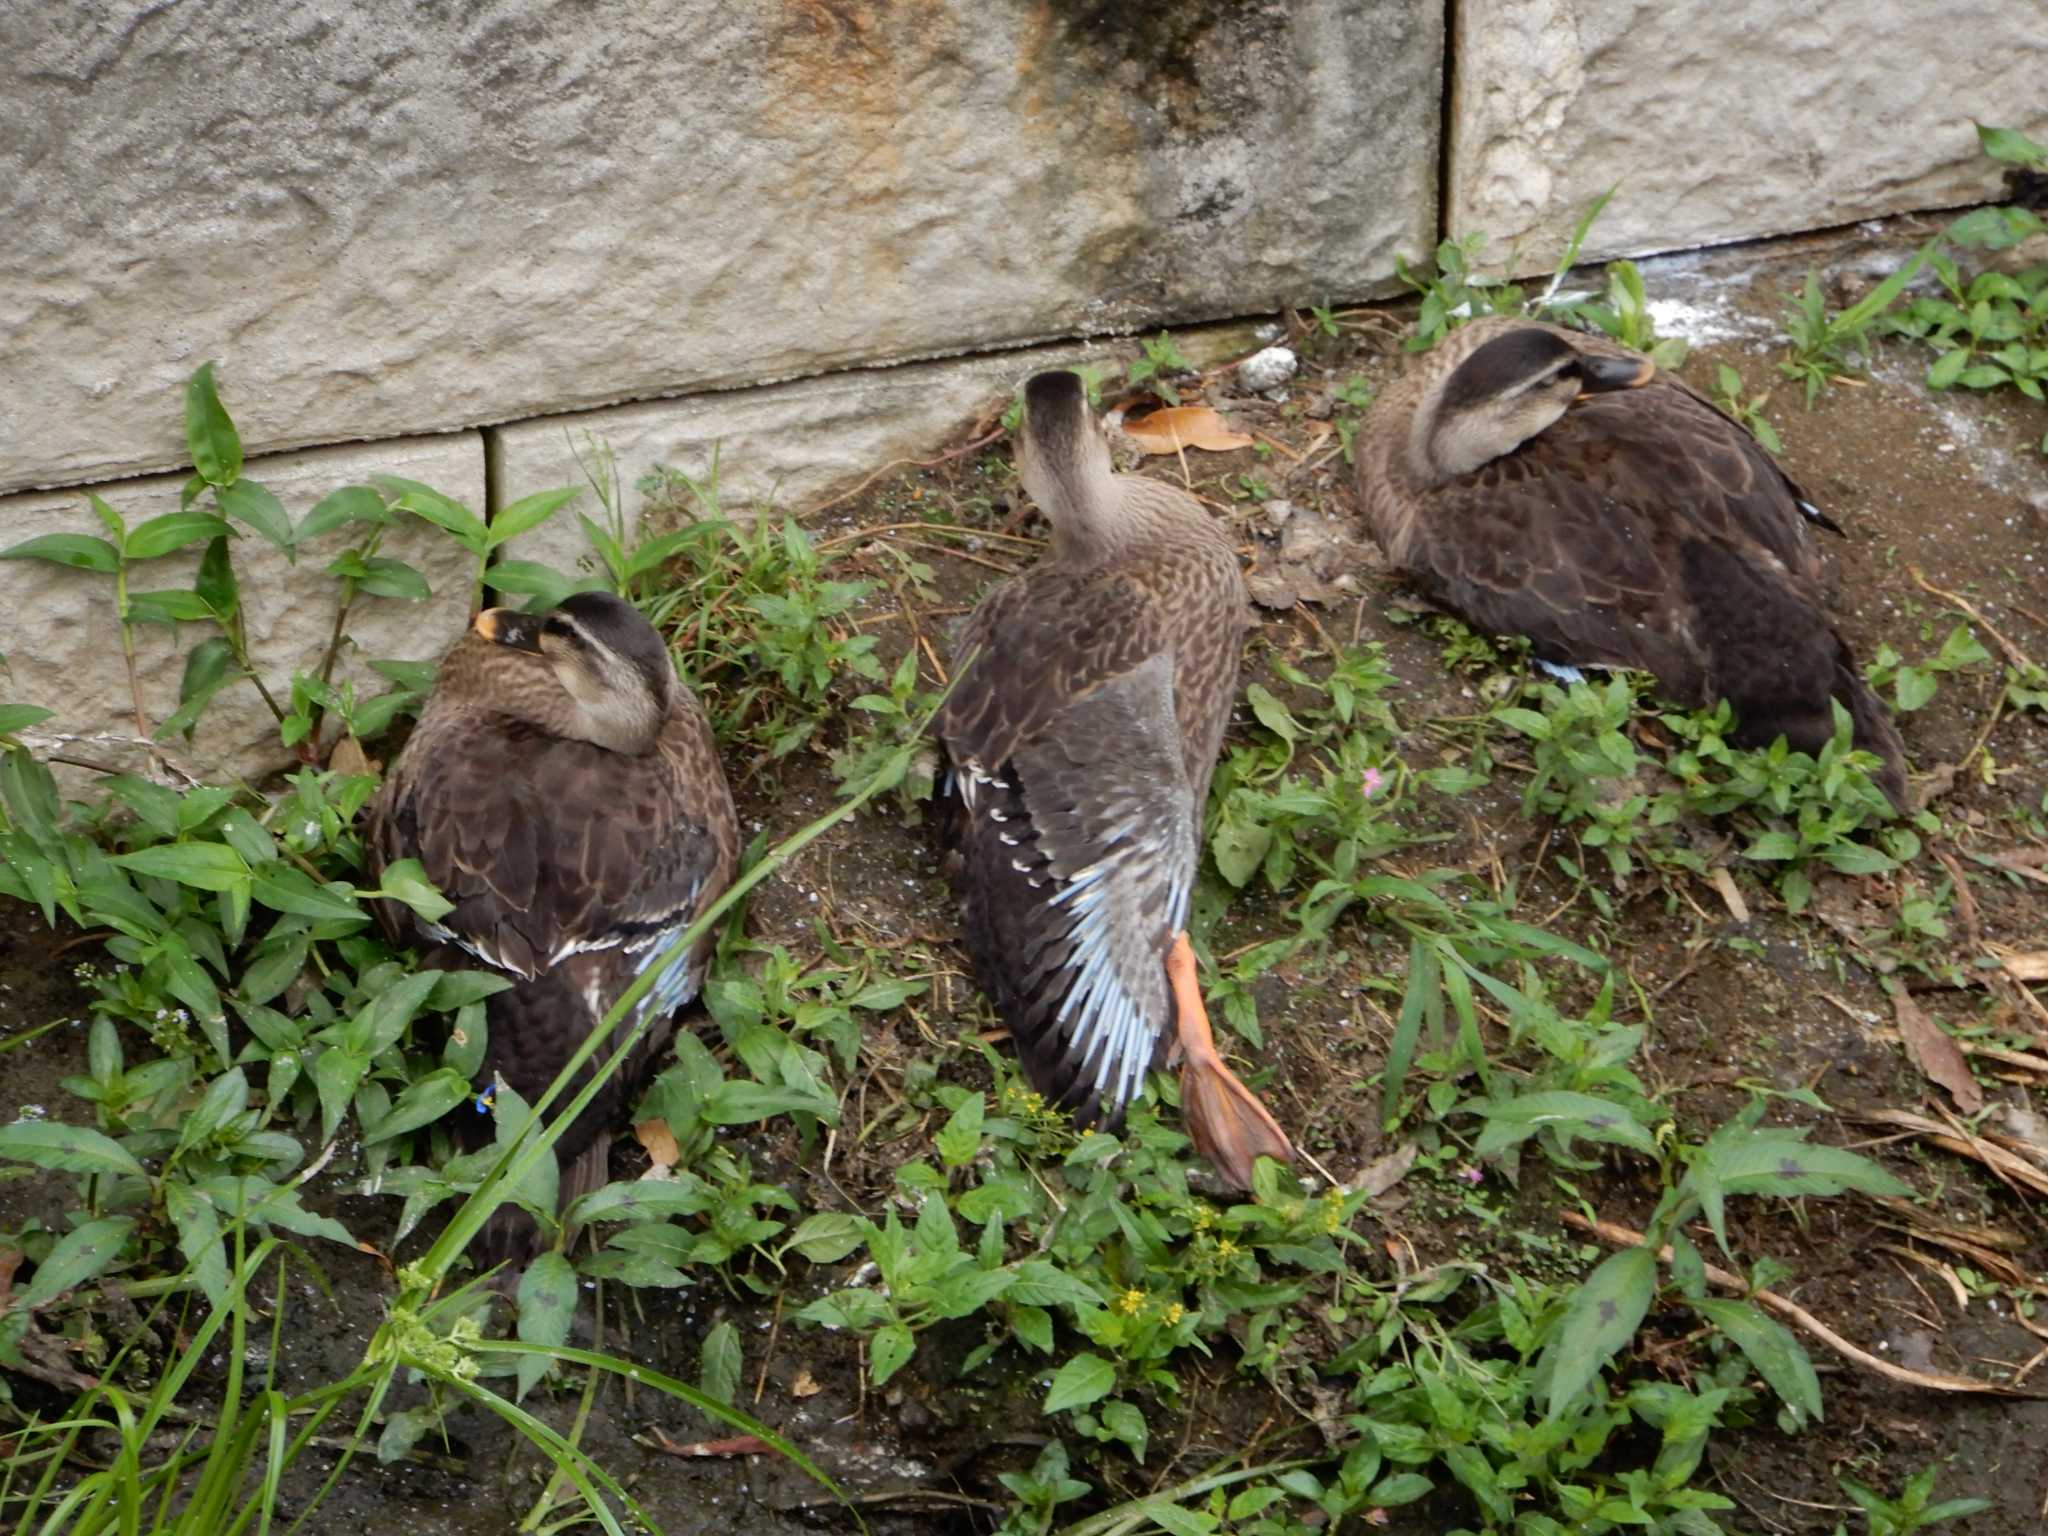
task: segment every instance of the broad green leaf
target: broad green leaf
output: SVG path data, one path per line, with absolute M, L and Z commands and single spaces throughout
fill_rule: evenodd
M 1042 1408 L 1047 1414 L 1084 1406 L 1099 1400 L 1115 1388 L 1116 1380 L 1115 1367 L 1105 1358 L 1085 1351 L 1069 1359 L 1054 1376 Z
M 828 1264 L 839 1262 L 860 1247 L 865 1239 L 866 1222 L 853 1214 L 838 1212 L 818 1212 L 806 1217 L 794 1230 L 783 1245 L 784 1250 L 793 1249 L 814 1264 Z
M 128 533 L 125 552 L 131 561 L 157 558 L 204 539 L 209 540 L 230 534 L 229 525 L 220 518 L 211 514 L 192 511 L 179 511 L 149 519 Z
M 899 1323 L 891 1323 L 877 1331 L 869 1341 L 868 1349 L 871 1382 L 878 1387 L 885 1383 L 914 1356 L 915 1342 L 911 1330 Z
M 379 487 L 396 497 L 394 504 L 399 510 L 411 512 L 447 532 L 473 554 L 481 556 L 489 549 L 489 533 L 483 522 L 464 505 L 421 483 L 394 476 L 379 475 L 372 477 Z
M 1823 1419 L 1823 1407 L 1820 1385 L 1810 1358 L 1798 1339 L 1788 1330 L 1747 1302 L 1729 1299 L 1697 1298 L 1691 1304 L 1740 1348 L 1745 1357 L 1783 1401 L 1800 1427 Z
M 1051 1354 L 1054 1346 L 1054 1333 L 1051 1315 L 1043 1307 L 1012 1303 L 1007 1310 L 1011 1330 L 1018 1339 L 1041 1354 Z
M 249 675 L 233 668 L 234 654 L 232 645 L 224 636 L 216 635 L 203 640 L 188 653 L 180 685 L 180 708 L 164 721 L 155 734 L 159 740 L 182 732 L 189 738 L 198 718 L 214 695 L 227 685 Z
M 276 496 L 260 483 L 250 480 L 237 480 L 233 485 L 216 489 L 216 499 L 221 508 L 230 518 L 248 525 L 274 546 L 290 555 L 294 549 L 294 535 L 288 514 Z
M 471 1097 L 471 1088 L 467 1079 L 446 1068 L 440 1068 L 407 1085 L 389 1111 L 374 1124 L 364 1126 L 361 1140 L 366 1147 L 406 1133 L 431 1123 Z
M 0 736 L 8 736 L 53 717 L 54 711 L 34 705 L 22 703 L 0 704 Z
M 1943 353 L 1929 369 L 1926 378 L 1927 387 L 1937 390 L 1949 388 L 1955 384 L 1968 364 L 1970 355 L 1967 348 L 1959 346 Z
M 1247 698 L 1255 716 L 1265 728 L 1279 736 L 1291 746 L 1301 738 L 1301 728 L 1284 705 L 1262 685 L 1254 683 L 1247 689 Z
M 1412 1472 L 1399 1472 L 1387 1475 L 1372 1486 L 1366 1497 L 1366 1502 L 1373 1505 L 1391 1507 L 1412 1502 L 1429 1494 L 1434 1486 L 1426 1476 Z
M 1997 160 L 2033 166 L 2039 166 L 2048 163 L 2048 151 L 2025 134 L 2016 130 L 1986 126 L 1979 123 L 1975 125 L 1982 151 L 1988 156 Z
M 1140 1410 L 1132 1404 L 1119 1400 L 1104 1404 L 1098 1413 L 1104 1429 L 1121 1441 L 1130 1449 L 1133 1459 L 1142 1465 L 1149 1442 L 1149 1429 Z M 1282 1496 L 1278 1490 L 1273 1488 L 1274 1497 Z
M 579 588 L 581 583 L 545 564 L 522 560 L 501 560 L 492 563 L 484 572 L 485 585 L 498 593 L 533 596 L 545 607 L 552 607 Z
M 20 1120 L 0 1126 L 0 1157 L 56 1171 L 89 1174 L 117 1174 L 142 1175 L 146 1171 L 132 1154 L 104 1134 L 90 1128 L 43 1120 Z
M 1571 1406 L 1607 1363 L 1632 1339 L 1646 1314 L 1656 1288 L 1656 1258 L 1648 1249 L 1637 1247 L 1613 1254 L 1596 1267 L 1572 1294 L 1563 1319 L 1547 1348 L 1551 1372 L 1546 1416 L 1555 1419 Z
M 367 921 L 370 914 L 344 893 L 318 885 L 297 867 L 273 858 L 272 862 L 255 869 L 250 889 L 254 900 L 272 909 L 321 921 Z
M 700 1214 L 712 1208 L 715 1200 L 700 1180 L 687 1174 L 665 1179 L 641 1179 L 611 1183 L 576 1200 L 565 1215 L 569 1222 L 587 1224 L 603 1221 L 643 1222 L 664 1220 L 676 1216 Z
M 492 518 L 490 526 L 490 544 L 495 547 L 544 523 L 562 507 L 582 493 L 578 487 L 565 487 L 529 495 L 502 509 Z
M 416 601 L 423 601 L 431 597 L 431 589 L 425 577 L 413 567 L 400 560 L 383 557 L 368 557 L 363 562 L 363 572 L 358 579 L 362 591 L 373 596 Z
M 379 494 L 367 485 L 344 486 L 321 499 L 298 525 L 294 540 L 302 542 L 348 524 L 391 525 L 397 521 Z
M 210 621 L 214 617 L 212 608 L 195 592 L 177 589 L 147 592 L 132 592 L 128 594 L 128 616 L 131 622 L 170 625 L 181 623 Z
M 547 1251 L 533 1258 L 520 1278 L 517 1297 L 518 1307 L 517 1336 L 523 1341 L 554 1349 L 566 1342 L 578 1297 L 578 1280 L 571 1262 L 559 1252 Z M 517 1395 L 523 1397 L 543 1376 L 553 1362 L 544 1355 L 523 1355 L 517 1358 Z
M 700 1352 L 699 1387 L 703 1393 L 719 1402 L 729 1405 L 735 1401 L 743 1363 L 741 1341 L 737 1327 L 729 1320 L 714 1326 L 704 1337 Z
M 199 1103 L 180 1122 L 177 1152 L 181 1154 L 206 1142 L 247 1108 L 249 1092 L 246 1078 L 240 1067 L 235 1067 L 209 1084 Z
M 120 513 L 96 493 L 88 490 L 86 494 L 89 506 L 107 532 L 111 541 L 116 549 L 125 553 L 128 546 L 128 532 L 125 520 Z
M 738 1125 L 751 1123 L 790 1113 L 808 1113 L 834 1124 L 837 1118 L 837 1100 L 829 1093 L 802 1087 L 778 1087 L 747 1080 L 727 1080 L 708 1096 L 702 1111 L 703 1120 L 712 1125 Z
M 58 1240 L 26 1286 L 16 1297 L 16 1304 L 29 1311 L 104 1273 L 116 1260 L 136 1221 L 129 1217 L 106 1217 L 84 1223 Z
M 980 1150 L 985 1112 L 985 1097 L 979 1091 L 962 1101 L 936 1138 L 935 1144 L 944 1165 L 949 1168 L 960 1167 L 971 1161 Z
M 211 891 L 226 890 L 247 880 L 250 872 L 243 858 L 224 843 L 193 842 L 147 848 L 114 856 L 113 862 L 148 876 L 170 879 L 180 884 Z
M 185 399 L 187 448 L 199 477 L 216 488 L 232 486 L 238 479 L 243 463 L 243 449 L 237 430 L 219 398 L 213 374 L 213 364 L 209 361 L 196 370 L 188 380 Z
M 1710 1168 L 1727 1194 L 1834 1195 L 1850 1190 L 1877 1196 L 1906 1197 L 1912 1189 L 1866 1157 L 1843 1149 L 1801 1141 L 1781 1132 L 1758 1132 L 1751 1137 L 1710 1147 Z
M 1654 1156 L 1656 1149 L 1654 1135 L 1620 1107 L 1591 1095 L 1560 1090 L 1524 1094 L 1503 1103 L 1474 1106 L 1489 1122 L 1489 1133 L 1495 1125 L 1512 1128 L 1516 1133 L 1496 1139 L 1506 1146 L 1542 1128 L 1554 1129 L 1569 1141 L 1575 1138 L 1624 1145 Z
M 39 559 L 80 569 L 112 574 L 120 567 L 120 556 L 115 547 L 106 540 L 91 535 L 59 533 L 40 536 L 0 550 L 0 559 Z
M 430 922 L 436 921 L 454 909 L 454 904 L 446 899 L 426 877 L 423 867 L 418 860 L 407 858 L 387 866 L 382 873 L 378 891 L 362 895 L 379 895 L 400 901 L 417 915 Z

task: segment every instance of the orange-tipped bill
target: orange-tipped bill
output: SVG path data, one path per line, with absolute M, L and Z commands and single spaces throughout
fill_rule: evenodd
M 1290 1141 L 1263 1104 L 1233 1073 L 1218 1053 L 1197 980 L 1194 952 L 1185 933 L 1178 934 L 1165 962 L 1177 1012 L 1177 1052 L 1181 1058 L 1181 1106 L 1184 1123 L 1198 1151 L 1228 1180 L 1241 1189 L 1250 1190 L 1256 1157 L 1265 1155 L 1290 1164 L 1295 1159 Z

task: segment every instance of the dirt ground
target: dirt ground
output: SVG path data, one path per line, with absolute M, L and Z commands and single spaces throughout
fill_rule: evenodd
M 1902 1053 L 1880 974 L 1897 966 L 1884 941 L 1903 893 L 1898 879 L 1826 877 L 1800 920 L 1745 874 L 1746 922 L 1704 881 L 1676 894 L 1641 879 L 1603 917 L 1557 866 L 1570 841 L 1521 811 L 1515 774 L 1459 799 L 1423 794 L 1415 814 L 1448 838 L 1394 862 L 1496 869 L 1520 887 L 1520 912 L 1621 961 L 1652 1041 L 1639 1068 L 1685 1124 L 1716 1125 L 1748 1100 L 1742 1082 L 1813 1088 L 1833 1113 L 1786 1106 L 1781 1117 L 1881 1158 L 1923 1196 L 1910 1210 L 1855 1198 L 1731 1207 L 1737 1251 L 1780 1259 L 1792 1273 L 1775 1287 L 1864 1351 L 1917 1368 L 2004 1379 L 2042 1354 L 2044 1337 L 1956 1276 L 1991 1254 L 2040 1287 L 2048 1275 L 2048 1205 L 2002 1185 L 1978 1164 L 1863 1118 L 1942 1102 Z M 1682 374 L 1711 393 L 1718 363 L 1735 367 L 1783 436 L 1786 468 L 1848 532 L 1829 544 L 1845 631 L 1862 657 L 1885 641 L 1912 659 L 1931 653 L 1968 603 L 1982 639 L 2048 658 L 2048 411 L 2014 396 L 1929 395 L 1924 356 L 1893 345 L 1865 383 L 1831 387 L 1809 410 L 1777 371 L 1780 309 L 1810 263 L 1851 290 L 1898 262 L 1927 233 L 1908 220 L 1887 227 L 1642 263 L 1660 332 L 1693 341 Z M 607 1344 L 693 1380 L 701 1331 L 731 1317 L 746 1339 L 743 1405 L 799 1442 L 866 1502 L 876 1530 L 990 1530 L 1006 1499 L 995 1474 L 1027 1468 L 1048 1431 L 1034 1410 L 1042 1385 L 992 1366 L 962 1385 L 934 1364 L 979 1340 L 971 1324 L 956 1349 L 926 1347 L 884 1393 L 864 1391 L 854 1342 L 794 1326 L 774 1304 L 714 1288 L 632 1296 L 604 1322 Z M 1336 339 L 1291 321 L 1305 365 L 1282 401 L 1242 395 L 1219 367 L 1199 395 L 1272 450 L 1188 455 L 1190 483 L 1237 527 L 1255 583 L 1276 600 L 1306 586 L 1323 600 L 1262 610 L 1245 677 L 1273 682 L 1272 662 L 1353 637 L 1386 645 L 1411 766 L 1453 759 L 1457 740 L 1429 723 L 1480 709 L 1471 678 L 1445 671 L 1439 642 L 1395 619 L 1400 594 L 1367 550 L 1331 417 L 1330 392 L 1355 375 L 1376 388 L 1398 368 L 1393 325 L 1354 315 Z M 749 934 L 815 954 L 822 934 L 932 959 L 930 995 L 873 1022 L 841 1132 L 818 1157 L 773 1123 L 744 1140 L 757 1178 L 789 1186 L 803 1208 L 881 1210 L 895 1165 L 922 1152 L 937 1125 L 900 1105 L 903 1072 L 921 1058 L 966 1082 L 981 1068 L 956 1038 L 992 1024 L 973 991 L 929 832 L 885 806 L 831 832 L 751 902 Z M 1991 1498 L 1995 1508 L 1958 1526 L 1973 1536 L 2015 1536 L 2048 1528 L 2048 1401 L 1934 1393 L 1896 1384 L 1809 1340 L 1826 1396 L 1826 1421 L 1795 1437 L 1764 1425 L 1716 1438 L 1702 1482 L 1736 1501 L 1730 1529 L 1795 1536 L 1864 1528 L 1837 1488 L 1838 1474 L 1886 1487 L 1942 1461 L 1941 1496 Z M 1996 775 L 1954 773 L 1982 732 L 2001 684 L 1982 670 L 1946 678 L 1932 705 L 1900 721 L 1912 767 L 1972 897 L 1949 914 L 1963 968 L 1897 972 L 1924 1011 L 1953 1023 L 1994 1018 L 2005 1003 L 1967 964 L 1991 946 L 2048 950 L 2048 886 L 1971 860 L 1971 854 L 2042 854 L 2048 730 L 2040 715 L 1999 718 L 1986 739 Z M 910 645 L 944 656 L 944 622 L 1031 550 L 1007 537 L 1019 498 L 1000 444 L 923 467 L 898 468 L 806 525 L 885 584 L 858 618 L 891 661 Z M 1348 1180 L 1382 1154 L 1374 1084 L 1387 1033 L 1359 983 L 1403 972 L 1405 942 L 1347 916 L 1329 955 L 1283 967 L 1260 982 L 1268 1104 L 1326 1170 Z M 650 1424 L 687 1443 L 717 1432 L 652 1399 L 605 1392 L 585 1441 L 669 1529 L 710 1533 L 841 1522 L 817 1487 L 770 1457 L 674 1459 L 648 1446 Z M 443 1454 L 462 1471 L 414 1465 L 364 1471 L 342 1485 L 320 1525 L 453 1533 L 509 1530 L 542 1476 L 491 1424 L 456 1413 Z M 1147 1466 L 1110 1456 L 1095 1471 L 1106 1503 L 1171 1484 L 1258 1441 L 1270 1456 L 1317 1449 L 1316 1431 L 1272 1387 L 1236 1369 L 1227 1349 L 1188 1366 L 1187 1417 L 1156 1422 Z M 1373 1209 L 1388 1250 L 1424 1264 L 1546 1242 L 1562 1256 L 1593 1252 L 1545 1178 L 1486 1186 L 1495 1221 L 1438 1183 L 1398 1184 Z M 355 1363 L 390 1283 L 376 1263 L 344 1257 L 332 1266 L 333 1294 L 296 1297 L 286 1384 L 310 1384 Z M 0 1035 L 80 1005 L 55 941 L 17 910 L 0 945 Z M 825 738 L 812 752 L 739 782 L 743 827 L 783 836 L 835 803 Z M 4 1059 L 8 1102 L 73 1115 L 57 1085 L 83 1055 L 83 1028 L 62 1028 Z M 1612 1160 L 1577 1188 L 1601 1219 L 1640 1228 L 1659 1192 Z M 1247 890 L 1212 939 L 1219 956 L 1263 936 L 1271 913 Z M 337 1214 L 373 1241 L 395 1210 L 337 1191 Z M 2014 1068 L 1996 1086 L 2013 1104 L 2048 1115 L 2042 1079 Z M 931 565 L 938 602 L 908 596 L 889 545 Z M 890 526 L 929 519 L 988 531 L 978 544 L 923 539 Z M 1422 1532 L 1457 1522 L 1456 1505 L 1423 1503 L 1389 1528 Z M 0 1222 L 37 1212 L 37 1193 L 0 1184 Z M 539 1411 L 566 1426 L 576 1401 L 563 1395 Z M 2048 1048 L 2048 1022 L 2006 1021 Z M 1183 466 L 1165 457 L 1144 471 L 1179 481 Z M 1267 499 L 1239 499 L 1251 474 Z

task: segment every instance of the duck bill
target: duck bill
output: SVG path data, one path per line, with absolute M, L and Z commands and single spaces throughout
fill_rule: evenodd
M 1648 358 L 1614 358 L 1584 355 L 1579 365 L 1582 393 L 1591 394 L 1638 388 L 1650 382 L 1656 375 L 1656 365 Z
M 539 653 L 539 622 L 535 617 L 505 608 L 493 608 L 481 611 L 472 622 L 472 629 L 487 641 L 512 649 Z

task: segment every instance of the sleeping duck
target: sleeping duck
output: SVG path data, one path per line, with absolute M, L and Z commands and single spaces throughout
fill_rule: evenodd
M 1832 700 L 1848 708 L 1856 744 L 1881 758 L 1880 786 L 1896 806 L 1906 806 L 1903 745 L 1828 612 L 1811 523 L 1838 533 L 1749 434 L 1688 386 L 1639 355 L 1602 339 L 1535 322 L 1492 316 L 1453 332 L 1378 401 L 1357 464 L 1367 521 L 1392 562 L 1429 601 L 1487 633 L 1527 635 L 1539 660 L 1557 666 L 1627 667 L 1653 673 L 1663 694 L 1690 708 L 1730 701 L 1739 745 L 1766 746 L 1782 734 L 1794 749 L 1815 753 L 1833 736 Z
M 731 882 L 739 843 L 734 808 L 706 717 L 693 693 L 677 677 L 664 642 L 633 606 L 610 594 L 584 592 L 541 614 L 487 609 L 445 659 L 419 722 L 370 809 L 367 841 L 373 872 L 400 858 L 417 857 L 455 909 L 431 924 L 394 903 L 381 903 L 380 920 L 394 941 L 421 944 L 431 965 L 492 971 L 516 983 L 490 998 L 483 1082 L 502 1081 L 529 1102 L 544 1089 L 618 997 Z M 633 1102 L 677 1010 L 697 996 L 711 944 L 709 936 L 664 968 L 638 1012 L 652 1022 L 626 1063 L 556 1145 L 562 1205 L 605 1182 L 610 1131 Z M 488 1230 L 490 1245 L 508 1255 L 529 1232 L 516 1218 Z
M 1192 497 L 1159 481 L 1113 473 L 1109 449 L 1073 372 L 1048 372 L 1029 381 L 1020 454 L 1022 484 L 1052 527 L 1051 556 L 990 592 L 963 624 L 956 642 L 965 667 L 936 723 L 948 766 L 938 787 L 942 825 L 975 971 L 1013 1036 L 1029 1082 L 1082 1123 L 1115 1127 L 1153 1065 L 1179 1058 L 1183 1118 L 1198 1149 L 1225 1177 L 1248 1189 L 1256 1155 L 1292 1160 L 1291 1146 L 1269 1113 L 1220 1058 L 1207 1018 L 1186 930 L 1207 788 L 1234 696 L 1248 605 L 1234 549 Z

